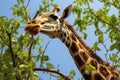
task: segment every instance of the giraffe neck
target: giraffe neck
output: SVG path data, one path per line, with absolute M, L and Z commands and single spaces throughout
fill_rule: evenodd
M 81 38 L 82 37 L 77 37 L 75 33 L 67 27 L 68 28 L 64 27 L 65 28 L 60 31 L 59 32 L 58 38 L 66 45 L 69 50 L 74 61 L 77 66 L 77 67 L 85 79 L 86 80 L 88 80 L 89 77 L 89 80 L 113 80 L 111 79 L 115 80 L 119 80 L 120 78 L 119 72 L 115 69 L 109 65 L 108 65 L 100 58 L 94 53 L 93 52 L 85 43 Z M 85 71 L 86 66 L 90 65 L 89 64 L 95 67 L 95 71 L 94 69 L 90 74 L 86 74 Z
M 72 31 L 65 27 L 63 27 L 65 28 L 61 30 L 59 34 L 59 39 L 66 45 L 70 52 L 72 57 L 74 58 L 72 59 L 76 62 L 75 63 L 82 74 L 82 71 L 85 67 L 86 64 L 89 63 L 92 58 L 91 57 L 89 54 L 89 49 L 87 49 L 83 46 L 85 45 L 82 45 L 82 44 Z

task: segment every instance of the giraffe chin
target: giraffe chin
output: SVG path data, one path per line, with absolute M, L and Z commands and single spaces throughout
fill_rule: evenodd
M 37 35 L 40 31 L 40 26 L 37 24 L 29 24 L 25 27 L 25 31 L 26 31 L 31 35 Z

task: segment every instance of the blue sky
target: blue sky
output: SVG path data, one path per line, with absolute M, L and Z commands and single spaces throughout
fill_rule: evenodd
M 49 40 L 50 42 L 50 44 L 48 46 L 45 54 L 48 55 L 49 55 L 50 59 L 51 62 L 55 64 L 54 65 L 56 68 L 59 64 L 59 70 L 65 74 L 67 74 L 71 71 L 69 70 L 74 70 L 76 71 L 76 75 L 75 80 L 79 79 L 80 77 L 81 79 L 81 75 L 73 61 L 73 60 L 66 46 L 58 39 L 51 39 L 45 35 L 41 34 L 40 34 L 36 36 L 40 36 L 44 39 L 44 43 L 41 45 L 45 46 Z M 10 19 L 12 16 L 12 12 L 11 14 L 10 7 L 14 6 L 13 5 L 15 1 L 16 3 L 16 0 L 1 0 L 0 3 L 0 15 L 4 16 L 8 16 Z M 94 34 L 94 28 L 95 27 L 91 26 L 87 28 L 89 29 L 88 30 L 87 33 L 91 33 L 88 36 L 87 40 L 84 41 L 90 46 L 94 45 L 93 44 L 97 39 L 97 38 Z M 31 14 L 35 14 L 35 13 L 38 9 L 38 5 L 40 4 L 40 0 L 31 0 L 31 1 L 29 5 L 30 10 Z M 62 12 L 63 10 L 63 9 L 73 2 L 73 0 L 55 0 L 55 3 L 58 4 L 61 9 Z M 76 16 L 72 14 L 66 19 L 66 20 L 70 22 L 70 24 L 73 24 L 74 21 Z M 100 4 L 97 2 L 93 4 L 91 4 L 91 8 L 92 6 L 95 10 L 99 9 L 102 5 L 103 4 Z M 43 76 L 41 77 L 46 80 L 49 80 L 49 75 L 43 75 L 41 71 L 40 73 L 38 74 Z M 105 54 L 104 51 L 104 50 L 102 51 L 97 53 L 105 60 L 104 55 Z M 23 31 L 21 32 L 25 33 L 24 30 L 24 28 L 20 30 Z M 83 36 L 80 33 L 78 34 L 81 36 Z M 113 11 L 112 11 L 111 14 L 115 12 Z M 61 12 L 59 13 L 61 16 Z M 95 4 L 98 3 L 97 5 Z M 106 44 L 108 44 L 107 42 Z

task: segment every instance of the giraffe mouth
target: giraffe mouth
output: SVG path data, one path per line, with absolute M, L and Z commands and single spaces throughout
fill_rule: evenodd
M 34 35 L 38 34 L 40 31 L 40 25 L 38 24 L 28 24 L 25 28 L 25 32 L 26 30 L 29 34 Z

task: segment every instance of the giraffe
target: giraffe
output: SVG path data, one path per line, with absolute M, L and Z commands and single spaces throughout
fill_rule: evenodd
M 50 37 L 51 38 L 58 38 L 65 44 L 69 51 L 78 69 L 82 75 L 85 80 L 120 80 L 120 72 L 118 70 L 111 66 L 100 58 L 92 49 L 88 46 L 87 45 L 83 40 L 75 31 L 72 27 L 65 19 L 66 18 L 69 16 L 72 10 L 72 5 L 69 5 L 69 6 L 65 8 L 62 14 L 62 16 L 58 16 L 57 12 L 61 11 L 60 10 L 60 8 L 56 8 L 50 13 L 41 13 L 41 15 L 28 23 L 25 28 L 25 31 L 29 32 L 31 35 L 35 35 L 39 33 L 39 32 L 44 34 Z M 92 65 L 94 68 L 88 75 L 85 71 L 87 65 Z

